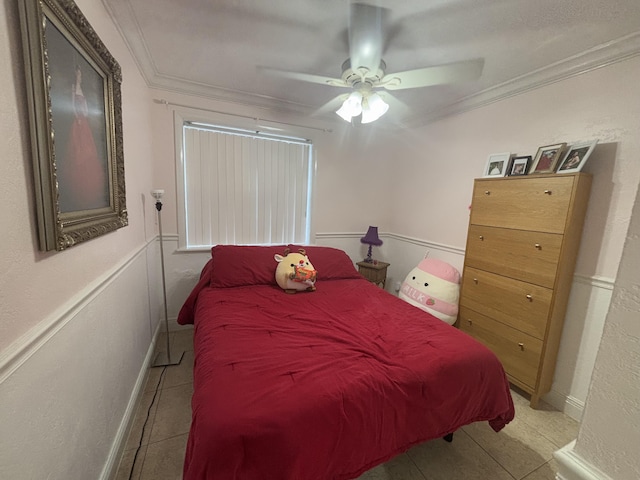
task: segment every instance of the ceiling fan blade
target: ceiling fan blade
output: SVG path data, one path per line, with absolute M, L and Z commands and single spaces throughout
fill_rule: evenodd
M 337 96 L 327 102 L 312 113 L 312 116 L 321 116 L 327 114 L 331 112 L 335 113 L 340 107 L 343 102 L 348 98 L 349 94 L 345 93 Z
M 384 43 L 384 28 L 389 10 L 371 5 L 358 3 L 353 3 L 351 7 L 349 21 L 349 51 L 351 67 L 354 71 L 363 66 L 372 72 L 376 72 L 379 67 Z
M 380 91 L 378 93 L 383 100 L 389 105 L 389 115 L 398 118 L 402 118 L 406 116 L 410 113 L 410 107 L 406 104 L 388 92 Z
M 464 61 L 412 70 L 394 73 L 385 76 L 381 81 L 381 85 L 388 90 L 395 90 L 415 88 L 452 83 L 474 80 L 481 76 L 484 64 L 484 59 L 474 59 L 472 60 Z
M 291 79 L 313 83 L 332 86 L 343 87 L 350 87 L 343 79 L 322 76 L 318 75 L 275 69 L 267 67 L 259 67 L 259 70 L 269 74 Z

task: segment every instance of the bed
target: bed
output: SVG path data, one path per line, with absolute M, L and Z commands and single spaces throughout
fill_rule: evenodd
M 468 335 L 374 285 L 360 275 L 345 252 L 331 247 L 304 246 L 318 273 L 315 291 L 287 294 L 276 285 L 274 253 L 283 253 L 285 246 L 215 246 L 197 284 L 182 307 L 177 321 L 181 324 L 194 324 L 194 391 L 192 399 L 192 419 L 184 465 L 184 480 L 337 480 L 357 478 L 361 473 L 422 442 L 447 436 L 466 424 L 484 420 L 497 432 L 513 419 L 514 409 L 506 375 L 496 356 Z

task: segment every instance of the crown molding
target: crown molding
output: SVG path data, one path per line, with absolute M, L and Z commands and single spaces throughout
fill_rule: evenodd
M 466 97 L 441 109 L 425 114 L 414 115 L 397 126 L 403 128 L 419 127 L 450 116 L 459 114 L 475 109 L 575 76 L 582 74 L 640 55 L 640 31 L 638 31 L 594 47 L 590 49 Z M 310 105 L 293 102 L 274 97 L 214 86 L 160 73 L 153 62 L 129 0 L 104 0 L 102 2 L 131 53 L 144 79 L 149 87 L 187 95 L 193 95 L 271 111 L 304 115 L 313 115 L 317 109 Z M 136 35 L 126 35 L 125 32 L 135 31 Z
M 576 76 L 629 59 L 640 54 L 640 32 L 635 32 L 528 73 L 464 98 L 442 109 L 430 113 L 412 117 L 400 123 L 405 127 L 419 127 L 447 117 L 463 113 Z M 139 46 L 131 49 L 137 59 L 141 53 L 146 61 L 138 64 L 141 68 L 147 84 L 151 87 L 189 95 L 195 95 L 267 110 L 308 115 L 315 113 L 315 108 L 311 106 L 282 100 L 282 99 L 212 86 L 158 73 L 151 63 L 146 47 Z
M 500 84 L 464 98 L 442 109 L 426 115 L 416 116 L 406 122 L 407 126 L 420 126 L 450 116 L 478 108 L 554 83 L 629 59 L 640 54 L 640 32 L 636 32 L 592 48 L 588 50 L 507 81 Z
M 183 78 L 161 74 L 153 61 L 134 11 L 129 0 L 103 0 L 103 4 L 120 35 L 130 52 L 143 78 L 149 87 L 171 92 L 217 100 L 273 111 L 278 111 L 308 115 L 314 111 L 313 106 L 296 103 L 273 97 L 236 90 L 223 88 L 203 83 L 195 82 Z M 135 32 L 134 36 L 125 32 Z

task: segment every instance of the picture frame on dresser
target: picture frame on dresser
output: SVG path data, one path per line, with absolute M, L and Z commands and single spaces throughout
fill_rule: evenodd
M 19 4 L 28 108 L 39 248 L 43 251 L 63 250 L 128 225 L 125 192 L 121 90 L 122 77 L 120 65 L 109 52 L 77 5 L 72 0 L 19 0 Z
M 509 162 L 511 157 L 511 153 L 497 153 L 489 155 L 485 167 L 483 177 L 502 177 L 506 176 L 509 168 Z
M 532 157 L 530 156 L 520 156 L 513 158 L 511 167 L 509 171 L 509 176 L 514 176 L 525 175 L 527 174 Z
M 539 147 L 539 148 L 529 170 L 529 174 L 539 174 L 554 173 L 559 160 L 564 152 L 566 147 L 566 143 L 558 143 L 558 144 Z
M 556 173 L 564 174 L 569 173 L 575 173 L 581 171 L 587 160 L 597 144 L 598 140 L 593 141 L 578 143 L 570 146 L 566 154 L 559 165 Z

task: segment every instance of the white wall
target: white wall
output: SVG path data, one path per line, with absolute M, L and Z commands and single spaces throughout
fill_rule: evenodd
M 317 164 L 317 171 L 313 202 L 313 231 L 366 231 L 367 226 L 385 222 L 393 207 L 388 180 L 394 169 L 395 145 L 387 140 L 393 135 L 377 125 L 355 127 L 348 124 L 329 124 L 310 117 L 300 117 L 243 105 L 234 104 L 164 91 L 152 90 L 154 100 L 163 100 L 169 104 L 153 103 L 152 115 L 155 140 L 153 144 L 154 160 L 154 185 L 166 189 L 166 201 L 163 210 L 163 228 L 168 234 L 177 233 L 176 204 L 176 160 L 174 125 L 174 110 L 178 109 L 184 118 L 201 117 L 201 122 L 213 117 L 229 126 L 243 126 L 247 124 L 266 125 L 288 129 L 287 133 L 313 140 Z M 255 123 L 250 118 L 260 118 Z M 214 112 L 228 112 L 221 115 Z
M 638 274 L 640 267 L 640 192 L 636 199 L 632 221 L 628 232 L 611 304 L 607 317 L 587 400 L 587 404 L 575 448 L 575 452 L 612 478 L 620 480 L 632 480 L 640 478 L 640 458 L 637 447 L 640 443 L 640 324 L 639 320 L 640 304 L 640 284 Z
M 2 140 L 2 174 L 0 178 L 0 210 L 3 245 L 0 262 L 0 478 L 99 479 L 117 459 L 119 441 L 126 431 L 128 417 L 133 411 L 132 394 L 141 383 L 158 319 L 157 248 L 153 209 L 148 198 L 151 183 L 152 157 L 148 147 L 152 144 L 149 92 L 123 42 L 99 0 L 77 0 L 78 5 L 111 53 L 121 64 L 123 75 L 122 87 L 126 189 L 129 226 L 64 251 L 43 253 L 38 251 L 26 89 L 17 1 L 1 0 L 0 13 L 0 136 Z
M 400 134 L 397 138 L 398 151 L 395 174 L 388 182 L 393 195 L 395 208 L 388 224 L 380 226 L 384 230 L 464 250 L 473 179 L 482 175 L 488 154 L 508 151 L 522 155 L 535 155 L 537 147 L 562 142 L 572 143 L 599 138 L 599 144 L 583 169 L 593 174 L 593 184 L 558 361 L 554 385 L 546 400 L 579 419 L 583 408 L 615 276 L 640 179 L 640 135 L 640 99 L 636 82 L 640 75 L 640 57 L 631 59 L 564 80 L 487 106 Z M 414 252 L 415 245 L 408 243 L 400 249 Z M 399 256 L 395 251 L 388 260 L 393 264 Z M 421 258 L 416 251 L 413 255 L 415 264 Z
M 619 480 L 635 480 L 640 478 L 640 460 L 637 447 L 640 443 L 640 340 L 640 324 L 637 319 L 640 308 L 640 295 L 638 277 L 640 254 L 640 190 L 635 201 L 630 227 L 628 231 L 611 303 L 607 316 L 587 399 L 587 403 L 577 439 L 554 454 L 558 462 L 558 480 L 612 479 Z
M 521 155 L 535 155 L 539 146 L 563 142 L 573 143 L 599 138 L 599 144 L 583 169 L 593 174 L 593 184 L 576 273 L 583 276 L 610 279 L 615 277 L 640 176 L 640 163 L 637 156 L 640 149 L 640 96 L 637 89 L 637 79 L 640 74 L 640 56 L 564 80 L 406 133 L 398 136 L 397 142 L 403 153 L 397 156 L 395 175 L 389 185 L 394 194 L 396 209 L 386 230 L 464 248 L 473 178 L 481 176 L 489 154 L 507 151 Z

